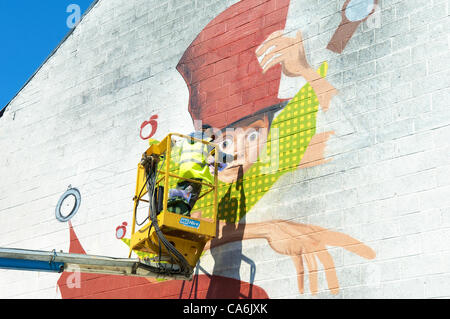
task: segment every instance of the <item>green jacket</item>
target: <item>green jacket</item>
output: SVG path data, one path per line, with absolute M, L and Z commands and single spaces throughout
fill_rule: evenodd
M 180 152 L 179 171 L 179 176 L 184 178 L 195 179 L 201 179 L 205 182 L 213 184 L 214 179 L 210 172 L 209 167 L 207 164 L 208 152 L 209 154 L 207 145 L 200 142 L 196 142 L 187 140 L 184 140 L 182 144 Z

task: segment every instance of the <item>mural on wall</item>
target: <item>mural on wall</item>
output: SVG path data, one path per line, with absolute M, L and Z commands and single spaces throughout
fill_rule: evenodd
M 265 239 L 272 250 L 283 255 L 290 256 L 297 272 L 299 293 L 305 293 L 305 275 L 309 276 L 309 291 L 315 295 L 318 291 L 318 260 L 323 266 L 329 291 L 333 294 L 339 293 L 339 284 L 332 256 L 328 251 L 329 246 L 341 247 L 366 259 L 375 259 L 375 252 L 369 247 L 351 236 L 318 226 L 277 219 L 255 223 L 246 223 L 245 217 L 283 175 L 299 169 L 325 164 L 324 151 L 329 138 L 334 132 L 316 133 L 316 121 L 319 108 L 326 113 L 332 99 L 339 92 L 326 79 L 328 64 L 324 61 L 316 71 L 308 63 L 303 43 L 302 33 L 299 29 L 294 38 L 283 34 L 291 0 L 241 0 L 220 14 L 205 27 L 187 49 L 177 65 L 177 70 L 183 77 L 189 90 L 189 103 L 187 107 L 197 131 L 205 125 L 212 128 L 222 151 L 235 156 L 235 160 L 219 173 L 219 211 L 218 236 L 206 246 L 217 265 L 224 260 L 219 247 L 232 242 L 237 243 L 251 239 Z M 177 298 L 267 298 L 268 294 L 254 284 L 216 275 L 213 268 L 210 274 L 197 274 L 192 282 L 168 281 L 158 282 L 139 278 L 127 279 L 114 276 L 84 275 L 83 293 L 68 290 L 62 277 L 59 283 L 63 298 L 92 295 L 86 286 L 96 286 L 107 281 L 109 285 L 125 285 L 121 293 L 102 290 L 97 297 L 136 298 L 172 297 Z M 347 1 L 343 8 L 343 19 L 327 49 L 341 53 L 358 25 L 372 13 L 377 1 Z M 278 95 L 282 74 L 291 77 L 302 77 L 308 82 L 290 99 L 280 99 Z M 157 130 L 157 115 L 141 125 L 141 139 L 150 139 Z M 71 225 L 71 252 L 84 253 Z M 234 246 L 233 256 L 252 265 L 252 261 L 240 254 L 238 246 Z M 198 209 L 192 216 L 208 217 L 212 212 L 207 209 Z M 206 196 L 198 201 L 198 207 L 208 207 Z M 153 128 L 148 136 L 143 136 L 142 130 L 149 125 Z M 373 7 L 364 15 L 360 11 L 366 11 L 371 2 Z M 358 12 L 354 7 L 358 3 L 363 5 Z M 298 207 L 298 215 L 302 215 L 302 207 Z M 117 238 L 126 242 L 121 233 Z
M 336 294 L 339 286 L 331 256 L 325 246 L 340 246 L 365 258 L 374 258 L 373 250 L 349 236 L 314 226 L 279 220 L 255 224 L 239 223 L 251 209 L 275 183 L 282 175 L 298 168 L 324 163 L 323 152 L 327 138 L 332 132 L 316 135 L 316 116 L 320 105 L 327 112 L 331 99 L 338 91 L 326 80 L 327 62 L 323 63 L 317 72 L 311 68 L 306 59 L 301 30 L 294 39 L 283 35 L 290 0 L 261 2 L 251 1 L 242 1 L 231 7 L 215 19 L 203 30 L 186 51 L 177 67 L 188 85 L 190 94 L 189 111 L 194 121 L 223 131 L 218 141 L 222 151 L 239 157 L 219 173 L 220 186 L 219 195 L 222 200 L 219 205 L 219 237 L 211 242 L 211 248 L 233 241 L 260 238 L 266 239 L 271 247 L 278 253 L 291 256 L 297 270 L 299 291 L 304 293 L 304 262 L 309 270 L 311 293 L 318 291 L 316 256 L 325 268 L 329 290 Z M 282 72 L 289 77 L 302 76 L 308 82 L 287 104 L 277 97 Z M 275 158 L 277 168 L 269 174 L 271 163 L 264 163 L 263 158 Z M 272 154 L 272 143 L 278 143 L 277 154 Z M 308 145 L 317 145 L 315 149 L 308 149 Z M 252 4 L 251 15 L 247 10 Z

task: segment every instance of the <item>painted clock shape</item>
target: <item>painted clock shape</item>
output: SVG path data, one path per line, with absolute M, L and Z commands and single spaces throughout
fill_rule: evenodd
M 61 197 L 58 202 L 55 211 L 56 218 L 61 222 L 66 222 L 73 218 L 73 217 L 77 212 L 80 206 L 81 200 L 81 196 L 79 190 L 75 188 L 69 188 Z

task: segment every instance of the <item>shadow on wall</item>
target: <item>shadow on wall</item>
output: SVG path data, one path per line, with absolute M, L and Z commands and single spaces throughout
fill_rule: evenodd
M 242 166 L 239 171 L 239 178 L 235 185 L 231 184 L 226 193 L 221 199 L 218 206 L 219 220 L 239 220 L 239 223 L 226 221 L 222 231 L 236 234 L 236 241 L 231 249 L 221 249 L 221 239 L 215 238 L 210 242 L 210 251 L 214 261 L 214 266 L 211 275 L 198 264 L 196 270 L 196 275 L 189 292 L 189 298 L 198 298 L 199 282 L 199 270 L 205 273 L 209 280 L 209 284 L 206 294 L 207 299 L 221 298 L 238 299 L 250 299 L 254 298 L 253 287 L 256 270 L 256 265 L 252 260 L 242 254 L 242 241 L 245 227 L 246 199 L 243 181 L 243 171 Z M 241 281 L 240 272 L 242 261 L 250 265 L 250 281 Z M 231 189 L 234 187 L 241 194 L 239 199 L 231 196 Z M 183 281 L 179 296 L 181 298 L 186 292 L 186 285 Z M 219 222 L 217 225 L 217 231 L 219 234 Z M 226 278 L 220 275 L 226 272 Z
M 235 187 L 240 194 L 239 200 L 235 197 L 231 197 L 231 190 L 234 185 L 230 185 L 227 192 L 219 203 L 218 209 L 219 213 L 228 212 L 232 220 L 241 221 L 238 223 L 227 221 L 223 229 L 224 232 L 236 233 L 238 237 L 231 250 L 224 250 L 217 247 L 220 243 L 220 239 L 214 238 L 211 242 L 211 254 L 214 260 L 214 267 L 212 273 L 214 275 L 219 275 L 224 265 L 227 270 L 227 277 L 239 280 L 227 285 L 225 293 L 230 298 L 252 298 L 252 289 L 254 281 L 254 275 L 256 271 L 256 266 L 254 262 L 242 254 L 242 241 L 245 228 L 246 200 L 243 182 L 243 169 L 241 165 L 239 172 L 239 177 Z M 250 285 L 250 289 L 247 296 L 241 295 L 240 284 L 241 286 L 240 270 L 242 260 L 251 265 Z M 224 288 L 218 280 L 212 277 L 208 291 L 207 298 L 211 298 Z M 226 217 L 218 215 L 219 220 Z M 228 204 L 231 208 L 229 211 L 227 208 Z M 219 233 L 219 223 L 217 230 Z

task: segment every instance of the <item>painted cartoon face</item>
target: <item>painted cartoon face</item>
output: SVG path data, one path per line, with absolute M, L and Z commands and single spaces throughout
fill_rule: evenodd
M 235 182 L 241 177 L 240 174 L 244 174 L 257 160 L 262 149 L 267 141 L 270 123 L 267 115 L 262 115 L 246 119 L 222 131 L 221 136 L 214 142 L 218 144 L 221 151 L 234 156 L 234 160 L 231 162 L 227 162 L 227 166 L 223 171 L 219 172 L 219 178 L 222 182 L 229 183 Z

